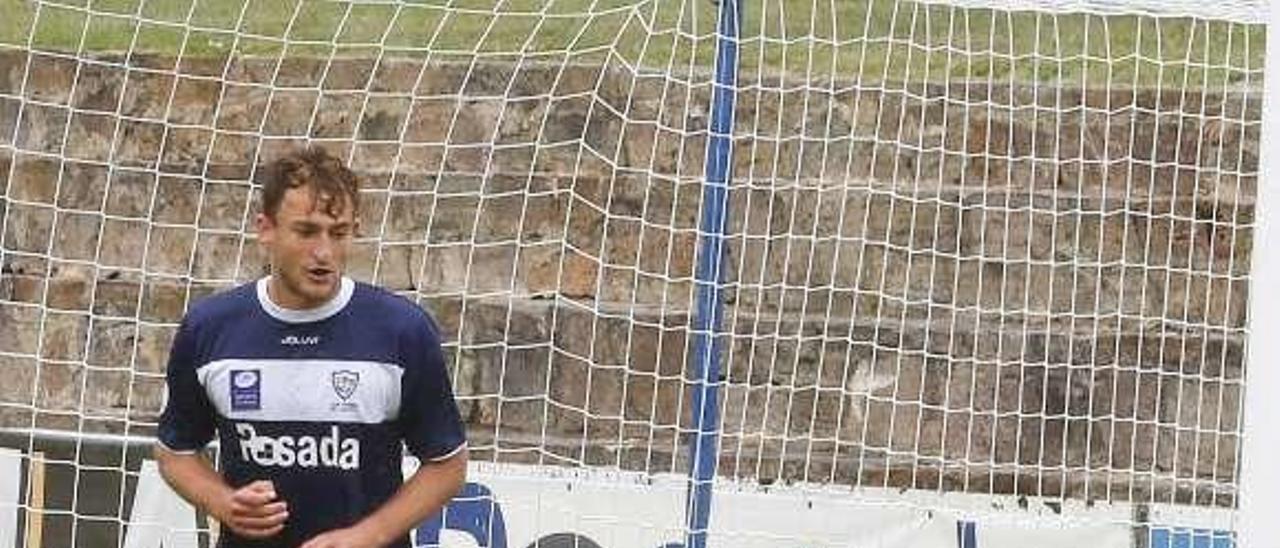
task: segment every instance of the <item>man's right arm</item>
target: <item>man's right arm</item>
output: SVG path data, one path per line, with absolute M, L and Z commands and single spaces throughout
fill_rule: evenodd
M 166 374 L 167 397 L 157 430 L 159 441 L 154 452 L 162 476 L 183 498 L 204 511 L 241 536 L 258 539 L 279 533 L 287 516 L 287 509 L 282 501 L 278 501 L 272 484 L 268 481 L 258 481 L 237 489 L 232 489 L 199 452 L 213 438 L 215 412 L 196 374 L 197 357 L 195 328 L 185 319 L 176 334 L 170 353 Z
M 171 451 L 158 444 L 154 451 L 161 475 L 184 499 L 207 513 L 239 535 L 248 538 L 265 538 L 280 533 L 288 516 L 287 503 L 278 501 L 271 481 L 257 481 L 234 491 L 200 454 Z

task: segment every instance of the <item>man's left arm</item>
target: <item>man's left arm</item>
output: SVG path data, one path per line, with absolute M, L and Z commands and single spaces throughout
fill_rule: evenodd
M 455 454 L 442 461 L 424 461 L 418 469 L 386 503 L 352 527 L 327 532 L 309 540 L 301 548 L 362 548 L 381 547 L 405 536 L 410 530 L 441 509 L 459 492 L 465 482 L 467 455 L 467 449 L 463 448 Z
M 408 531 L 439 510 L 460 491 L 465 481 L 467 457 L 466 433 L 452 389 L 435 325 L 424 312 L 420 329 L 406 330 L 400 343 L 407 364 L 401 379 L 401 402 L 397 424 L 409 453 L 417 457 L 422 464 L 416 473 L 403 484 L 395 494 L 372 513 L 351 527 L 322 534 L 308 541 L 301 548 L 353 548 L 380 547 L 403 537 Z

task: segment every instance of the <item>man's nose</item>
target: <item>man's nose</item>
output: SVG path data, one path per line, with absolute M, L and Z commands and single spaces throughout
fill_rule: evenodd
M 318 260 L 327 261 L 332 257 L 332 253 L 333 243 L 331 239 L 328 235 L 321 235 L 315 246 L 312 247 L 312 257 Z

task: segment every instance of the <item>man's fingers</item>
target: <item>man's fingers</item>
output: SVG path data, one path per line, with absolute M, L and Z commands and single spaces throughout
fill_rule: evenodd
M 275 499 L 276 495 L 273 482 L 266 480 L 257 480 L 238 489 L 233 493 L 233 498 L 246 503 L 260 503 L 269 501 Z
M 280 501 L 278 502 L 263 504 L 246 504 L 238 502 L 233 503 L 232 508 L 232 517 L 264 517 L 287 512 L 287 503 Z
M 335 545 L 327 534 L 322 534 L 309 540 L 303 544 L 300 548 L 331 548 Z
M 288 515 L 285 511 L 274 515 L 264 516 L 240 517 L 235 519 L 234 523 L 237 527 L 251 529 L 263 529 L 272 528 L 282 524 L 287 520 Z
M 245 486 L 246 489 L 257 491 L 267 491 L 274 492 L 274 485 L 272 481 L 268 480 L 257 480 Z
M 267 538 L 276 535 L 283 529 L 283 525 L 279 525 L 266 529 L 248 529 L 233 527 L 237 534 L 246 538 L 259 539 Z
M 268 502 L 275 501 L 275 488 L 270 487 L 270 481 L 253 481 L 253 483 L 242 488 L 237 489 L 232 495 L 232 500 L 244 504 L 260 504 Z M 260 487 L 263 483 L 268 484 L 268 487 Z
M 231 519 L 227 525 L 241 536 L 254 539 L 261 539 L 271 537 L 281 532 L 288 517 L 287 503 L 277 498 L 273 482 L 259 479 L 232 492 Z
M 271 502 L 264 504 L 237 504 L 231 508 L 233 515 L 240 516 L 252 517 L 273 516 L 277 513 L 290 511 L 287 503 L 281 501 L 277 502 Z
M 280 533 L 283 529 L 283 525 L 279 525 L 274 527 L 265 529 L 254 529 L 236 528 L 235 530 L 238 535 L 246 538 L 261 539 L 272 537 Z
M 232 500 L 237 503 L 248 506 L 257 506 L 269 502 L 275 498 L 274 493 L 270 493 L 246 490 L 238 490 L 232 494 Z

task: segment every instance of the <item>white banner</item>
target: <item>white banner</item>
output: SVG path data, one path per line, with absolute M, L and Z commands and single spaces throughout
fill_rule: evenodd
M 854 490 L 812 485 L 775 487 L 719 481 L 714 491 L 708 546 L 740 548 L 1070 548 L 1232 548 L 1229 513 L 1200 508 L 1152 506 L 1152 521 L 1169 525 L 1151 528 L 1148 538 L 1140 539 L 1132 525 L 1133 508 L 1127 505 L 1091 504 L 1013 497 L 862 488 Z M 686 477 L 523 465 L 470 464 L 465 490 L 441 514 L 426 521 L 413 532 L 415 546 L 474 548 L 678 548 L 684 545 Z M 153 461 L 143 461 L 123 543 L 126 548 L 189 548 L 197 546 L 198 514 L 163 482 Z M 22 546 L 16 533 L 21 506 L 20 479 L 21 454 L 0 450 L 0 546 Z M 409 475 L 417 468 L 416 460 L 406 459 L 403 470 Z

